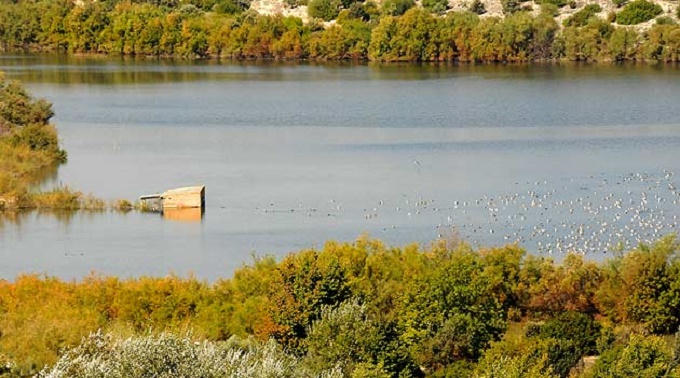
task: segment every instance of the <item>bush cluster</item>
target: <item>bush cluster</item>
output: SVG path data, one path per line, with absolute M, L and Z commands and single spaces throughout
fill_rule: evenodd
M 329 242 L 322 250 L 304 250 L 277 261 L 267 256 L 237 271 L 233 278 L 210 283 L 180 277 L 119 279 L 114 277 L 89 276 L 80 282 L 66 282 L 53 278 L 28 275 L 18 277 L 14 282 L 0 282 L 0 348 L 13 363 L 12 368 L 17 375 L 34 373 L 46 364 L 57 367 L 62 348 L 77 346 L 82 338 L 99 329 L 116 334 L 148 336 L 149 328 L 178 334 L 190 329 L 198 339 L 220 344 L 236 337 L 254 340 L 257 345 L 273 340 L 285 352 L 278 357 L 315 374 L 333 370 L 344 376 L 468 376 L 523 376 L 545 372 L 549 376 L 567 377 L 584 355 L 602 354 L 602 364 L 616 362 L 639 330 L 655 335 L 673 334 L 680 324 L 680 311 L 674 303 L 680 302 L 680 262 L 675 258 L 680 248 L 674 238 L 665 238 L 654 245 L 642 247 L 600 264 L 586 261 L 580 255 L 569 255 L 561 264 L 526 254 L 516 246 L 475 250 L 463 243 L 452 245 L 437 244 L 425 249 L 415 246 L 392 248 L 369 238 L 342 244 Z M 673 370 L 674 353 L 670 347 L 650 354 L 649 360 L 635 370 L 657 365 Z M 118 353 L 124 344 L 108 340 L 103 353 Z M 77 361 L 82 349 L 64 358 L 70 367 Z M 82 363 L 90 367 L 85 356 Z
M 339 15 L 341 4 L 340 0 L 310 0 L 308 4 L 308 13 L 310 17 L 319 18 L 325 21 L 329 21 L 336 18 Z
M 597 16 L 595 15 L 603 10 L 599 4 L 588 4 L 582 9 L 571 16 L 564 21 L 564 26 L 586 26 L 591 19 Z
M 644 0 L 636 0 L 626 5 L 616 16 L 616 22 L 621 25 L 634 25 L 648 21 L 661 14 L 663 11 L 660 5 Z
M 66 154 L 59 146 L 56 130 L 49 122 L 53 114 L 51 104 L 44 100 L 34 99 L 25 89 L 21 83 L 5 79 L 4 75 L 0 72 L 0 197 L 13 198 L 14 205 L 21 204 L 16 202 L 25 201 L 30 186 L 38 182 L 48 167 L 55 167 L 66 160 Z
M 250 342 L 233 338 L 225 342 L 217 343 L 205 341 L 198 341 L 188 336 L 183 337 L 167 333 L 130 337 L 122 339 L 98 331 L 85 338 L 80 345 L 66 352 L 53 367 L 44 369 L 36 376 L 40 378 L 109 378 L 154 377 L 190 378 L 199 377 L 224 378 L 295 378 L 299 377 L 320 378 L 343 378 L 339 370 L 334 367 L 316 372 L 309 371 L 294 357 L 286 354 L 272 341 L 265 343 Z

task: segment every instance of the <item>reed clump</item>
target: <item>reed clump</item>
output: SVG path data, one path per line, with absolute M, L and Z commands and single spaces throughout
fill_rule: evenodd
M 82 204 L 81 201 L 82 193 L 71 189 L 67 186 L 55 188 L 49 191 L 29 194 L 25 203 L 24 206 L 41 210 L 49 209 L 56 210 L 76 210 L 80 209 Z
M 120 212 L 128 212 L 134 209 L 134 205 L 129 201 L 125 199 L 120 199 L 113 201 L 110 206 L 113 210 Z

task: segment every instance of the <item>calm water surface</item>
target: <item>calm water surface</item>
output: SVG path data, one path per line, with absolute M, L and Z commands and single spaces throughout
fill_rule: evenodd
M 0 70 L 25 82 L 32 93 L 53 102 L 61 139 L 70 159 L 45 186 L 63 183 L 106 199 L 131 198 L 179 186 L 206 184 L 206 212 L 199 222 L 173 221 L 154 214 L 127 213 L 21 214 L 0 219 L 0 277 L 11 279 L 21 272 L 41 272 L 66 278 L 79 278 L 93 271 L 124 276 L 190 274 L 210 280 L 231 275 L 236 268 L 251 261 L 252 253 L 281 255 L 298 249 L 322 246 L 325 240 L 351 241 L 365 233 L 395 245 L 412 242 L 427 243 L 455 232 L 476 245 L 498 245 L 517 240 L 532 253 L 554 253 L 577 248 L 594 256 L 677 230 L 679 211 L 674 172 L 680 173 L 680 120 L 676 102 L 680 91 L 680 70 L 675 67 L 635 66 L 464 66 L 261 64 L 119 60 L 30 56 L 2 56 Z

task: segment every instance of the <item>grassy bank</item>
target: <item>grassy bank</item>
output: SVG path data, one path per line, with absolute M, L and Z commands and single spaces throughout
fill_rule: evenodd
M 57 166 L 66 161 L 66 153 L 59 146 L 56 129 L 49 122 L 54 114 L 50 103 L 44 100 L 34 99 L 25 89 L 21 83 L 8 80 L 0 72 L 0 208 L 17 208 L 34 206 L 38 204 L 46 204 L 45 198 L 31 193 L 30 188 L 41 181 L 43 177 L 51 171 L 56 170 Z
M 36 191 L 32 189 L 47 177 L 54 174 L 60 165 L 66 162 L 66 152 L 60 148 L 56 128 L 49 122 L 53 115 L 52 105 L 45 100 L 33 98 L 20 82 L 8 80 L 0 72 L 0 211 L 27 209 L 54 210 L 103 210 L 109 208 L 125 211 L 132 208 L 132 204 L 124 199 L 109 204 L 91 195 L 85 195 L 66 186 L 62 186 L 46 191 Z
M 475 376 L 566 377 L 586 355 L 602 355 L 595 367 L 576 376 L 611 377 L 627 376 L 603 374 L 620 368 L 635 376 L 663 377 L 666 371 L 676 375 L 672 336 L 680 324 L 680 262 L 677 258 L 680 247 L 672 236 L 651 245 L 644 245 L 601 263 L 589 262 L 579 255 L 569 255 L 560 263 L 527 254 L 516 245 L 475 250 L 463 242 L 440 243 L 426 248 L 415 246 L 389 247 L 376 240 L 360 239 L 353 243 L 327 243 L 322 250 L 305 250 L 290 254 L 280 261 L 265 256 L 236 271 L 233 277 L 210 283 L 188 276 L 122 278 L 93 275 L 78 281 L 64 281 L 53 277 L 25 275 L 0 283 L 0 352 L 15 364 L 11 374 L 29 374 L 57 361 L 64 348 L 77 345 L 91 332 L 111 333 L 114 341 L 101 347 L 104 356 L 116 349 L 117 340 L 154 337 L 164 331 L 181 338 L 190 331 L 190 340 L 220 344 L 235 337 L 262 346 L 272 339 L 283 353 L 316 373 L 339 368 L 343 376 Z M 649 354 L 648 359 L 616 367 L 616 362 L 631 357 L 632 349 Z M 491 372 L 510 368 L 519 370 L 518 376 Z M 659 375 L 644 375 L 645 368 L 664 372 Z M 372 371 L 377 375 L 357 375 L 364 370 Z

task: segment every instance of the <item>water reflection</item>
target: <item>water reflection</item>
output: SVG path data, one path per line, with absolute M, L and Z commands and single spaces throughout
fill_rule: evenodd
M 53 186 L 58 183 L 58 168 L 65 163 L 56 164 L 44 167 L 34 172 L 31 178 L 32 184 L 36 186 L 36 189 L 44 189 Z
M 164 219 L 172 221 L 187 222 L 200 222 L 203 218 L 205 212 L 204 208 L 187 208 L 183 209 L 165 209 L 162 214 Z
M 108 212 L 108 210 L 97 209 L 91 210 L 63 210 L 41 209 L 24 209 L 22 210 L 0 211 L 0 229 L 11 227 L 19 231 L 24 230 L 25 224 L 29 225 L 33 222 L 39 222 L 43 221 L 54 222 L 59 225 L 62 229 L 67 230 L 75 219 L 79 221 L 85 221 L 92 220 L 101 215 Z M 125 214 L 127 211 L 116 211 L 121 214 Z M 30 232 L 30 227 L 25 230 Z
M 19 211 L 0 211 L 0 229 L 5 229 L 9 224 L 17 228 L 20 228 L 23 222 L 26 218 L 27 212 Z
M 44 83 L 75 85 L 129 85 L 205 81 L 231 81 L 254 80 L 264 81 L 337 80 L 439 80 L 462 75 L 507 80 L 544 79 L 586 79 L 606 76 L 615 77 L 640 76 L 663 73 L 674 74 L 678 66 L 673 64 L 653 64 L 630 62 L 607 65 L 582 63 L 510 64 L 426 63 L 324 62 L 260 61 L 203 60 L 193 61 L 165 59 L 125 57 L 26 54 L 22 55 L 0 55 L 0 70 L 27 83 Z

